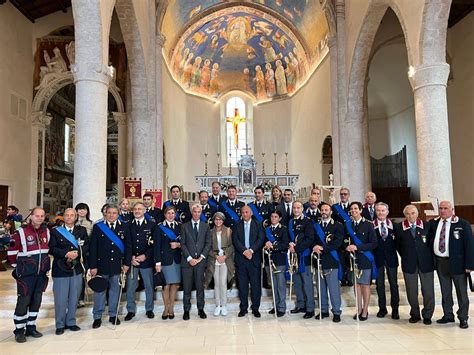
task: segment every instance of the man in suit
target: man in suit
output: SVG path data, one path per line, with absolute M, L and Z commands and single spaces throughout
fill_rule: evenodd
M 190 320 L 189 314 L 191 306 L 191 295 L 193 283 L 195 284 L 196 288 L 198 314 L 201 319 L 207 318 L 204 308 L 205 303 L 204 294 L 204 276 L 206 268 L 206 258 L 210 252 L 211 244 L 211 234 L 209 225 L 200 220 L 202 209 L 200 204 L 194 204 L 191 209 L 192 219 L 188 223 L 183 224 L 181 238 L 181 250 L 182 252 L 181 265 L 184 292 L 183 303 L 184 309 L 183 320 Z
M 282 218 L 280 223 L 288 227 L 289 220 L 290 221 L 293 217 L 293 191 L 290 189 L 285 189 L 283 193 L 283 201 L 277 206 L 277 210 L 281 211 Z
M 245 203 L 237 199 L 237 187 L 232 185 L 227 188 L 227 192 L 228 196 L 227 201 L 222 201 L 221 199 L 220 206 L 220 211 L 224 214 L 226 218 L 224 223 L 226 227 L 232 228 L 240 222 L 241 209 L 245 204 Z
M 369 221 L 374 221 L 376 218 L 375 207 L 376 199 L 376 194 L 370 191 L 366 193 L 365 198 L 365 203 L 363 207 L 362 214 L 362 215 L 365 219 Z
M 150 220 L 156 223 L 156 224 L 161 223 L 164 219 L 163 211 L 158 207 L 153 207 L 153 202 L 154 198 L 152 194 L 146 192 L 143 196 L 143 203 L 145 207 L 145 213 L 144 217 L 148 220 Z
M 350 191 L 347 187 L 343 187 L 340 191 L 340 202 L 332 206 L 332 218 L 336 221 L 344 225 L 345 225 L 346 219 L 350 220 Z M 341 282 L 341 286 L 353 286 L 353 278 L 352 273 L 350 270 L 350 253 L 347 252 L 342 245 L 339 251 L 339 256 L 343 273 Z
M 214 214 L 219 210 L 216 207 L 212 206 L 209 202 L 209 195 L 207 191 L 203 190 L 199 192 L 199 199 L 202 211 L 201 214 L 201 220 L 209 225 L 212 230 L 213 227 L 213 218 Z
M 395 238 L 395 234 L 392 221 L 387 218 L 389 211 L 388 205 L 382 202 L 378 202 L 375 207 L 377 217 L 374 221 L 374 227 L 377 239 L 377 246 L 374 252 L 374 256 L 377 269 L 376 289 L 378 296 L 378 302 L 379 310 L 377 314 L 377 318 L 383 318 L 388 312 L 386 306 L 385 283 L 385 270 L 389 282 L 391 299 L 392 319 L 399 319 L 399 314 L 398 310 L 399 304 L 399 294 L 397 278 L 398 270 L 398 259 Z
M 443 313 L 443 317 L 436 322 L 442 324 L 454 322 L 452 290 L 452 285 L 454 284 L 458 301 L 458 308 L 457 315 L 460 322 L 460 328 L 464 329 L 468 329 L 469 302 L 466 273 L 470 273 L 474 268 L 474 241 L 471 227 L 469 222 L 454 215 L 454 210 L 450 201 L 441 201 L 438 208 L 439 212 L 439 217 L 430 222 L 429 236 L 433 239 L 433 249 L 435 257 L 435 264 L 441 288 Z
M 154 241 L 157 237 L 156 223 L 152 221 L 147 221 L 144 216 L 145 210 L 144 203 L 136 202 L 133 208 L 134 219 L 128 224 L 129 230 L 129 243 L 131 247 L 131 251 L 128 255 L 129 258 L 124 261 L 124 264 L 132 268 L 127 276 L 127 288 L 126 292 L 127 300 L 127 314 L 123 320 L 127 321 L 131 320 L 136 315 L 136 306 L 135 297 L 138 281 L 138 275 L 143 281 L 146 299 L 145 304 L 146 317 L 150 319 L 154 318 L 154 287 L 153 283 L 154 263 L 153 255 Z
M 214 181 L 212 184 L 212 195 L 210 196 L 210 200 L 216 204 L 217 206 L 223 201 L 227 201 L 227 197 L 226 196 L 221 194 L 221 185 L 218 181 Z
M 121 272 L 128 273 L 129 267 L 123 264 L 123 260 L 131 259 L 131 248 L 129 244 L 130 239 L 128 235 L 129 231 L 127 225 L 118 220 L 119 209 L 115 206 L 107 206 L 106 211 L 105 220 L 94 225 L 91 237 L 89 252 L 89 264 L 91 277 L 98 275 L 108 280 L 108 286 L 109 292 L 108 296 L 109 320 L 110 323 L 120 325 L 117 312 L 119 299 L 119 279 Z M 92 328 L 98 328 L 102 325 L 101 317 L 105 309 L 106 297 L 106 292 L 94 292 L 93 323 Z
M 128 223 L 129 222 L 133 219 L 133 214 L 130 210 L 130 207 L 129 200 L 125 198 L 122 198 L 119 204 L 119 210 L 120 208 L 119 215 L 119 220 L 124 223 Z
M 239 317 L 244 317 L 248 312 L 248 302 L 249 284 L 250 282 L 252 306 L 251 307 L 253 315 L 258 318 L 261 317 L 259 310 L 261 298 L 261 272 L 260 272 L 262 257 L 262 249 L 264 242 L 264 232 L 263 227 L 252 218 L 252 212 L 249 206 L 245 206 L 241 208 L 242 220 L 233 227 L 232 239 L 235 250 L 235 256 L 234 258 L 239 288 L 240 308 Z
M 427 234 L 428 230 L 426 223 L 418 218 L 418 211 L 415 205 L 406 205 L 403 211 L 406 219 L 402 222 L 394 226 L 396 243 L 397 249 L 401 258 L 401 266 L 403 273 L 406 288 L 407 298 L 411 308 L 409 323 L 416 323 L 420 321 L 422 316 L 424 325 L 430 325 L 435 306 L 434 283 L 434 260 L 432 250 L 432 241 Z M 420 310 L 418 298 L 418 279 L 420 279 L 423 302 L 423 309 L 420 317 Z
M 188 202 L 181 199 L 181 188 L 177 185 L 173 185 L 170 189 L 171 199 L 164 202 L 162 209 L 164 211 L 166 207 L 170 206 L 174 206 L 176 210 L 176 220 L 182 223 L 188 222 L 191 218 L 191 214 Z

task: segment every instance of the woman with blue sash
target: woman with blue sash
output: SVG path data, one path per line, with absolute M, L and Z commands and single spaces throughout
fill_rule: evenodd
M 356 280 L 356 288 L 358 305 L 356 315 L 352 318 L 362 321 L 368 320 L 368 308 L 370 300 L 370 288 L 371 280 L 377 277 L 374 257 L 372 252 L 377 246 L 377 239 L 372 222 L 365 220 L 361 215 L 363 207 L 360 202 L 352 202 L 350 205 L 350 211 L 352 222 L 347 222 L 345 226 L 346 230 L 345 249 L 354 255 L 357 268 L 354 272 L 357 272 L 355 276 Z
M 154 244 L 154 250 L 155 266 L 156 272 L 163 272 L 166 282 L 162 293 L 164 305 L 164 310 L 162 316 L 163 320 L 175 318 L 174 310 L 174 306 L 176 295 L 180 285 L 181 279 L 181 246 L 180 242 L 181 224 L 175 220 L 176 214 L 176 208 L 172 205 L 165 208 L 164 213 L 165 219 L 158 227 L 157 239 Z

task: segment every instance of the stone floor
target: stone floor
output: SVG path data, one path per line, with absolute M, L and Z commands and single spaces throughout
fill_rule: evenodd
M 413 325 L 408 323 L 408 306 L 404 305 L 400 308 L 401 320 L 375 318 L 377 307 L 373 306 L 369 309 L 369 321 L 358 323 L 352 319 L 354 307 L 343 308 L 342 323 L 336 324 L 327 319 L 320 321 L 314 319 L 304 320 L 300 316 L 287 315 L 277 320 L 262 310 L 262 318 L 257 319 L 252 316 L 238 319 L 236 311 L 231 311 L 227 317 L 212 317 L 212 305 L 207 305 L 208 319 L 198 320 L 195 308 L 193 308 L 190 321 L 183 321 L 180 314 L 173 320 L 162 321 L 160 316 L 162 309 L 161 301 L 157 301 L 156 318 L 152 320 L 146 319 L 140 306 L 140 313 L 130 322 L 124 322 L 115 329 L 104 319 L 103 326 L 96 330 L 91 329 L 92 320 L 90 308 L 81 309 L 78 324 L 83 330 L 74 333 L 69 331 L 58 337 L 54 333 L 54 320 L 52 312 L 40 312 L 37 328 L 45 334 L 41 339 L 30 339 L 24 344 L 15 344 L 12 332 L 13 323 L 5 308 L 0 319 L 0 355 L 27 354 L 187 354 L 193 353 L 220 354 L 232 353 L 241 354 L 279 353 L 286 354 L 344 353 L 353 354 L 363 353 L 458 354 L 474 354 L 474 322 L 468 330 L 461 330 L 457 324 L 426 326 L 420 323 Z M 7 273 L 0 273 L 0 285 L 2 296 L 6 294 L 15 297 L 14 284 Z M 441 316 L 438 293 L 437 306 L 433 321 Z M 9 302 L 9 309 L 13 309 L 14 303 Z M 471 309 L 471 320 L 474 313 Z

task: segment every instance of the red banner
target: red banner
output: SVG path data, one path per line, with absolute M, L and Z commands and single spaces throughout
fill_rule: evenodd
M 163 199 L 163 193 L 161 189 L 152 189 L 148 190 L 145 190 L 145 194 L 146 193 L 153 195 L 153 206 L 156 207 L 160 208 L 162 207 Z
M 142 197 L 142 182 L 141 178 L 127 177 L 123 179 L 124 194 L 124 198 L 131 199 L 141 199 Z

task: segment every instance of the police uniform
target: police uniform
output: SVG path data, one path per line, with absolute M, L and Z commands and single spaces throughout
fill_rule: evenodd
M 341 265 L 343 273 L 341 282 L 341 286 L 352 286 L 352 282 L 353 278 L 352 272 L 350 270 L 350 253 L 346 251 L 343 243 L 338 251 Z M 336 208 L 336 205 L 339 205 L 344 212 L 349 216 L 350 204 L 349 202 L 343 203 L 341 202 L 332 206 L 332 218 L 336 221 L 340 223 L 345 227 L 345 221 L 343 216 L 339 212 Z
M 134 217 L 132 212 L 130 211 L 125 212 L 121 211 L 120 211 L 118 219 L 123 223 L 127 223 L 131 221 Z
M 122 253 L 119 247 L 112 241 L 106 235 L 101 229 L 98 222 L 95 224 L 91 235 L 91 241 L 89 251 L 89 265 L 90 269 L 97 269 L 97 274 L 108 280 L 109 293 L 108 296 L 108 313 L 110 318 L 117 317 L 117 311 L 119 292 L 120 291 L 119 280 L 124 260 L 131 260 L 131 250 L 128 225 L 118 220 L 114 222 L 103 221 L 103 223 L 110 228 L 115 235 L 121 240 L 124 245 L 124 253 Z M 93 316 L 94 320 L 100 320 L 105 309 L 106 291 L 102 292 L 94 292 L 93 301 L 94 299 Z
M 333 316 L 341 316 L 341 294 L 339 280 L 339 272 L 340 262 L 335 258 L 334 253 L 338 256 L 338 251 L 343 243 L 344 235 L 344 227 L 340 223 L 331 219 L 324 221 L 320 219 L 319 224 L 324 235 L 324 244 L 315 230 L 315 244 L 323 247 L 320 257 L 321 267 L 321 273 L 319 276 L 319 281 L 321 285 L 321 314 L 318 316 L 324 318 L 329 316 L 329 298 L 330 296 Z M 335 321 L 338 322 L 338 317 L 335 317 Z M 318 261 L 313 259 L 314 264 Z
M 148 207 L 150 208 L 146 208 L 145 217 L 148 220 L 150 220 L 158 224 L 159 223 L 160 223 L 164 220 L 164 216 L 163 212 L 160 208 L 156 207 Z
M 211 194 L 209 198 L 211 200 L 217 205 L 228 200 L 227 196 L 223 195 L 215 195 Z
M 431 320 L 435 306 L 434 283 L 434 270 L 433 243 L 432 239 L 428 235 L 428 226 L 422 221 L 418 219 L 412 226 L 406 219 L 402 223 L 394 225 L 396 246 L 401 259 L 401 266 L 404 278 L 407 296 L 408 301 L 410 305 L 410 322 L 414 323 L 421 320 L 420 314 L 420 309 L 418 299 L 418 278 L 420 279 L 423 302 L 423 308 L 421 315 L 424 320 Z
M 258 222 L 260 222 L 259 220 L 260 218 L 264 228 L 269 225 L 270 225 L 270 218 L 271 214 L 274 210 L 272 204 L 264 200 L 260 201 L 254 200 L 253 202 L 249 204 L 249 208 L 253 204 L 255 209 L 258 214 L 259 214 L 261 218 L 256 217 L 254 211 L 253 218 Z M 253 207 L 252 210 L 253 212 Z
M 50 269 L 50 261 L 48 253 L 49 249 L 48 245 L 50 238 L 50 233 L 44 224 L 38 230 L 30 223 L 25 227 L 18 229 L 12 236 L 10 246 L 7 253 L 10 264 L 15 267 L 14 274 L 17 281 L 17 292 L 18 296 L 14 315 L 15 335 L 20 336 L 24 335 L 41 336 L 36 330 L 36 321 L 42 299 L 42 294 L 46 289 L 48 282 L 48 278 L 47 273 Z
M 294 240 L 291 240 L 291 231 L 289 231 L 290 235 L 290 241 L 296 244 L 294 248 L 298 258 L 298 268 L 293 277 L 296 297 L 296 305 L 295 310 L 291 311 L 294 313 L 305 312 L 305 318 L 309 318 L 313 316 L 315 307 L 313 283 L 311 269 L 311 252 L 310 248 L 314 245 L 314 229 L 311 220 L 303 215 L 298 218 L 293 218 L 289 223 L 289 228 L 291 228 L 294 236 Z
M 164 202 L 163 207 L 163 211 L 167 208 L 165 207 L 171 206 L 175 207 L 176 211 L 176 220 L 182 223 L 189 222 L 187 221 L 191 220 L 191 215 L 189 203 L 186 201 L 181 199 L 175 200 L 171 199 Z
M 157 264 L 162 266 L 162 271 L 165 277 L 167 284 L 179 284 L 181 281 L 181 248 L 172 249 L 170 243 L 173 242 L 160 228 L 158 224 L 154 244 L 154 257 L 155 265 Z M 177 238 L 176 242 L 180 242 L 181 228 L 181 223 L 177 222 L 178 221 L 169 222 L 165 220 L 162 225 L 172 230 Z
M 319 208 L 313 209 L 309 206 L 306 208 L 304 214 L 313 221 L 317 223 L 319 223 L 319 222 L 322 217 Z
M 245 203 L 241 201 L 236 199 L 232 201 L 228 199 L 227 201 L 223 201 L 220 203 L 220 207 L 219 211 L 223 213 L 225 213 L 224 214 L 226 218 L 223 224 L 227 227 L 232 228 L 237 225 L 240 220 L 241 214 L 241 208 L 245 206 Z M 234 221 L 230 215 L 224 207 L 224 204 L 238 215 L 239 219 L 239 221 Z
M 214 207 L 209 203 L 205 205 L 201 205 L 202 210 L 201 214 L 202 214 L 201 220 L 209 224 L 210 228 L 213 228 L 214 226 L 213 218 L 214 214 L 218 211 L 217 208 Z
M 82 262 L 83 256 L 83 247 L 87 248 L 88 238 L 86 228 L 81 226 L 74 226 L 71 228 L 65 226 L 62 228 L 55 228 L 51 230 L 51 238 L 49 242 L 49 254 L 53 257 L 52 270 L 55 311 L 55 326 L 57 330 L 61 330 L 76 326 L 76 313 L 77 305 L 82 288 L 85 269 Z M 65 257 L 69 251 L 77 251 L 77 258 L 73 260 L 67 260 Z M 70 232 L 70 238 L 76 239 L 77 247 L 66 238 L 61 231 Z
M 377 274 L 376 287 L 378 298 L 379 311 L 378 316 L 382 317 L 387 313 L 385 287 L 385 272 L 386 272 L 390 287 L 390 301 L 392 312 L 392 318 L 398 319 L 399 295 L 397 276 L 398 274 L 398 259 L 396 247 L 395 234 L 392 221 L 388 219 L 381 221 L 376 218 L 373 223 L 377 239 L 377 246 L 374 252 L 374 256 L 377 269 Z

